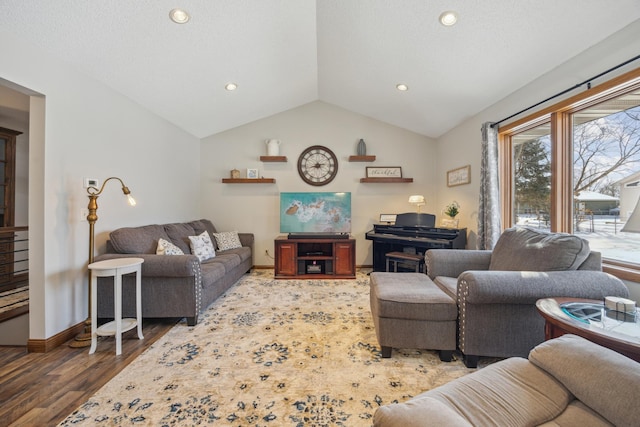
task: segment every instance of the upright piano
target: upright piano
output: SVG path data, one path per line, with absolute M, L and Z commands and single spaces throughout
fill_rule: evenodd
M 428 249 L 464 249 L 466 245 L 466 229 L 441 228 L 435 227 L 435 215 L 423 213 L 403 213 L 396 216 L 395 224 L 374 224 L 374 229 L 367 232 L 365 238 L 373 241 L 373 271 L 386 271 L 386 253 L 396 251 L 423 255 Z

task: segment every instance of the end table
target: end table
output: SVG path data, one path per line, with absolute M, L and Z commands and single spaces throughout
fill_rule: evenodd
M 116 355 L 122 354 L 122 333 L 132 329 L 137 326 L 138 339 L 143 339 L 142 328 L 141 287 L 141 265 L 145 260 L 141 258 L 116 258 L 96 262 L 89 264 L 88 267 L 92 273 L 91 284 L 91 311 L 92 315 L 91 334 L 91 346 L 88 354 L 93 354 L 97 346 L 97 336 L 111 336 L 115 335 L 116 343 Z M 97 327 L 97 277 L 114 277 L 114 304 L 115 312 L 113 321 Z M 136 319 L 122 319 L 122 276 L 131 273 L 136 273 Z

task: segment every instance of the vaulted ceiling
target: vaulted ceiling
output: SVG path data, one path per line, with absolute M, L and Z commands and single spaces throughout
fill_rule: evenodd
M 434 138 L 634 21 L 640 19 L 639 0 L 207 0 L 0 0 L 0 30 L 30 41 L 194 135 L 204 137 L 314 101 L 319 100 Z M 192 16 L 187 24 L 177 24 L 169 20 L 169 11 L 179 6 Z M 447 28 L 438 22 L 439 15 L 446 10 L 455 10 L 459 16 L 457 25 Z M 237 90 L 230 92 L 223 87 L 229 82 L 237 83 Z M 395 88 L 399 82 L 410 88 L 403 93 Z

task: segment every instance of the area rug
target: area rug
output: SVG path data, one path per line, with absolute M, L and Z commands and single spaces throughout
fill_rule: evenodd
M 436 351 L 410 349 L 394 350 L 391 359 L 381 359 L 369 306 L 369 278 L 364 271 L 359 271 L 355 280 L 274 280 L 272 270 L 258 270 L 246 275 L 208 308 L 197 325 L 189 328 L 183 320 L 62 422 L 60 426 L 81 425 L 138 425 L 161 426 L 186 425 L 261 426 L 370 426 L 375 411 L 379 406 L 401 401 L 474 371 L 457 359 L 449 363 L 440 362 Z

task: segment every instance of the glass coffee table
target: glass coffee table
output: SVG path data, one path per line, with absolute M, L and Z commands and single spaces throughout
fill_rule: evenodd
M 628 313 L 606 309 L 602 301 L 571 298 L 548 298 L 538 300 L 536 304 L 537 310 L 545 320 L 545 339 L 551 339 L 568 333 L 577 335 L 618 352 L 640 363 L 640 309 L 636 308 L 634 312 Z

